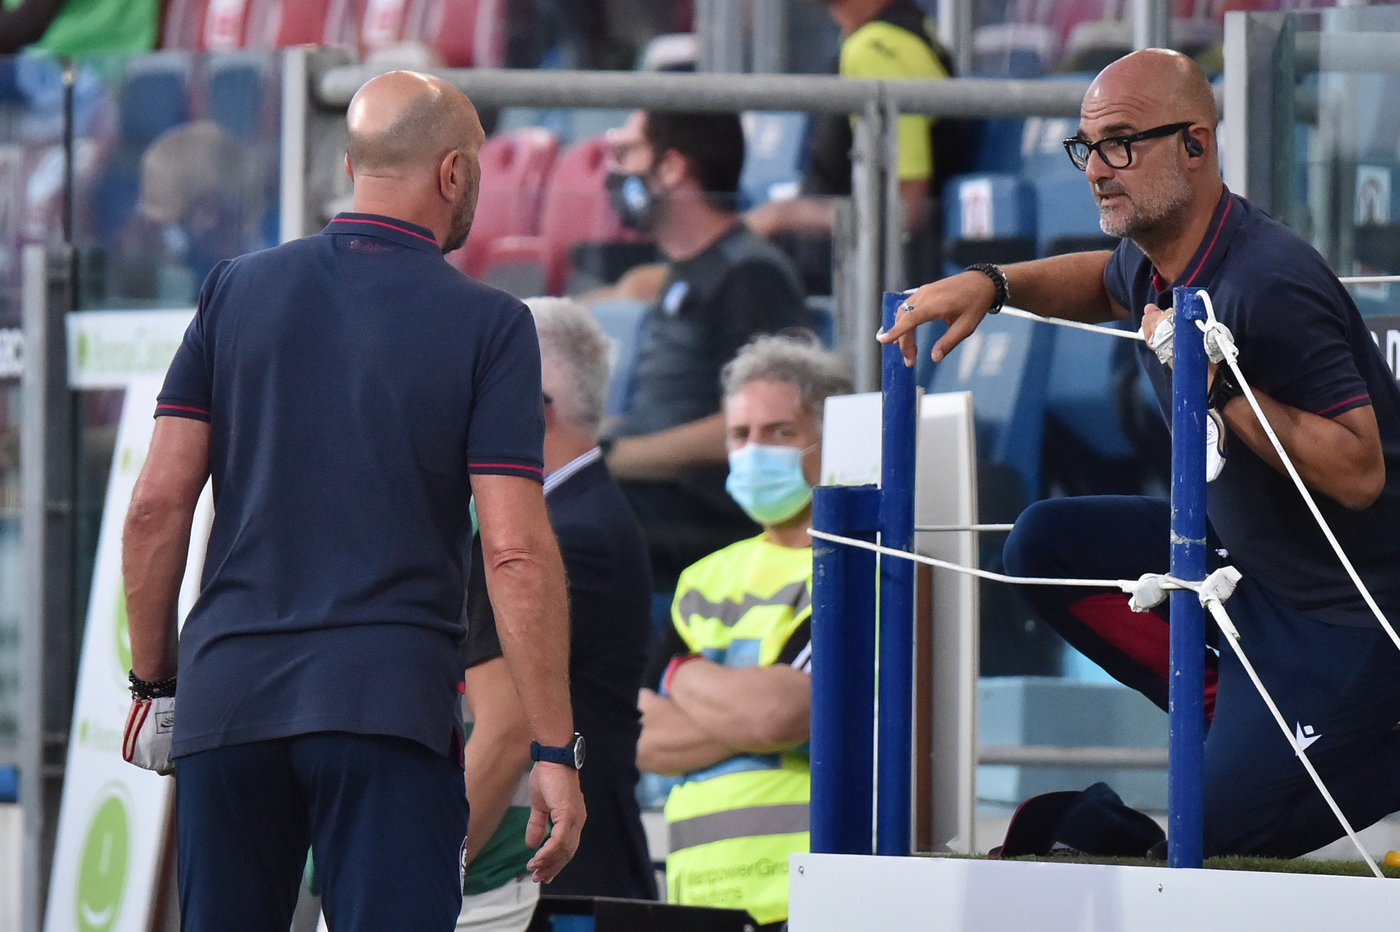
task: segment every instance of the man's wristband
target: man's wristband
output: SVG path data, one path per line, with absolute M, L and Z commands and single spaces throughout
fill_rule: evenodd
M 660 683 L 662 695 L 671 695 L 671 683 L 676 672 L 681 666 L 693 660 L 704 659 L 704 654 L 692 653 L 694 654 L 683 654 L 673 657 L 665 669 Z
M 1236 379 L 1232 370 L 1226 363 L 1218 366 L 1207 396 L 1207 407 L 1223 412 L 1226 405 L 1234 399 L 1243 395 L 1243 390 Z
M 990 278 L 995 288 L 995 296 L 993 304 L 988 308 L 987 313 L 992 314 L 999 313 L 1009 300 L 1009 289 L 1007 277 L 1000 267 L 991 263 L 975 263 L 967 267 L 966 271 L 978 271 Z
M 176 684 L 177 678 L 173 676 L 159 681 L 146 681 L 139 678 L 133 672 L 129 672 L 130 691 L 135 700 L 145 700 L 170 697 L 176 695 Z

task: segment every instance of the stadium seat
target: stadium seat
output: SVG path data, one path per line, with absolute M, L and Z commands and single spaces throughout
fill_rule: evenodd
M 973 37 L 973 56 L 972 77 L 1035 78 L 1045 74 L 1057 51 L 1058 39 L 1048 26 L 1032 23 L 997 23 L 976 28 Z
M 246 141 L 253 140 L 260 126 L 266 90 L 265 72 L 269 62 L 265 55 L 258 53 L 226 53 L 210 56 L 206 64 L 209 116 L 233 136 Z
M 1041 450 L 1049 369 L 1059 328 L 1005 315 L 987 316 L 977 330 L 934 367 L 925 387 L 932 392 L 972 392 L 979 464 L 1004 465 L 1015 471 L 1024 491 L 1023 502 L 1039 499 Z
M 806 143 L 810 118 L 805 112 L 771 112 L 749 111 L 741 115 L 746 150 L 739 186 L 741 207 L 746 209 L 771 200 L 796 195 L 804 166 Z
M 954 177 L 945 187 L 943 196 L 945 273 L 952 274 L 975 262 L 1012 262 L 1035 257 L 1036 205 L 1034 191 L 1028 183 L 1013 174 L 978 174 Z
M 1101 458 L 1128 459 L 1136 454 L 1120 423 L 1114 379 L 1121 354 L 1119 338 L 1099 336 L 1079 330 L 1063 329 L 1057 336 L 1048 379 L 1046 409 Z
M 996 173 L 1015 174 L 1020 172 L 1022 163 L 1022 148 L 1026 121 L 1022 118 L 991 118 L 980 121 L 981 130 L 972 169 L 977 173 Z
M 158 53 L 131 60 L 119 93 L 118 111 L 121 142 L 142 149 L 163 133 L 185 121 L 189 112 L 188 92 L 187 87 L 190 63 L 188 56 L 178 53 Z
M 590 309 L 608 338 L 610 377 L 605 413 L 610 416 L 622 413 L 626 408 L 630 392 L 641 321 L 648 307 L 645 301 L 615 300 L 594 303 Z
M 402 38 L 420 42 L 431 50 L 447 67 L 502 67 L 505 61 L 506 27 L 506 0 L 410 0 L 402 32 Z
M 549 294 L 563 294 L 569 277 L 569 250 L 577 244 L 595 242 L 638 242 L 637 237 L 625 231 L 610 204 L 602 182 L 607 174 L 605 141 L 599 136 L 575 144 L 560 155 L 545 191 L 538 236 L 504 236 L 491 244 L 486 265 L 488 281 L 492 270 L 502 270 L 509 264 L 522 264 L 537 268 Z
M 330 0 L 249 0 L 250 5 L 244 45 L 249 48 L 279 48 L 292 46 L 322 44 L 325 40 Z
M 558 154 L 558 140 L 551 132 L 539 128 L 528 128 L 494 136 L 487 140 L 480 151 L 481 181 L 479 198 L 472 232 L 464 246 L 450 255 L 450 261 L 469 275 L 482 278 L 491 244 L 503 236 L 534 235 L 539 229 L 540 206 L 548 177 Z
M 188 87 L 189 59 L 186 53 L 164 52 L 131 59 L 119 90 L 117 103 L 118 127 L 115 143 L 89 191 L 89 209 L 100 242 L 107 243 L 125 223 L 139 196 L 140 158 L 145 149 L 160 135 L 186 121 L 189 112 Z

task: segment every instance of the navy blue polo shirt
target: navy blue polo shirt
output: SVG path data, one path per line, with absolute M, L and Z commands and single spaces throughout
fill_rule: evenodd
M 1245 200 L 1225 190 L 1198 250 L 1177 282 L 1166 283 L 1137 246 L 1126 239 L 1117 247 L 1104 273 L 1108 292 L 1140 325 L 1145 304 L 1170 307 L 1173 286 L 1203 286 L 1210 294 L 1217 317 L 1231 330 L 1240 352 L 1241 369 L 1253 387 L 1284 405 L 1330 418 L 1366 404 L 1374 408 L 1386 465 L 1386 483 L 1378 500 L 1362 512 L 1351 511 L 1319 492 L 1313 497 L 1349 557 L 1389 620 L 1400 622 L 1400 391 L 1348 293 L 1312 246 Z M 1224 468 L 1207 488 L 1209 518 L 1232 564 L 1293 608 L 1335 625 L 1379 627 L 1289 478 L 1266 463 L 1231 431 L 1224 431 Z M 1139 357 L 1170 423 L 1171 373 L 1140 343 Z
M 429 230 L 387 217 L 342 213 L 319 234 L 221 263 L 203 284 L 198 310 L 169 369 L 155 414 L 208 420 L 215 515 L 203 570 L 202 590 L 181 632 L 175 754 L 319 731 L 405 736 L 447 755 L 459 739 L 464 546 L 469 537 L 470 475 L 491 474 L 542 480 L 543 418 L 538 345 L 532 319 L 522 303 L 451 268 Z

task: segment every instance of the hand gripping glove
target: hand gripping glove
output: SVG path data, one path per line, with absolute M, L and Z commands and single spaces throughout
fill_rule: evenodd
M 175 701 L 174 696 L 149 699 L 134 699 L 130 707 L 123 734 L 122 755 L 124 760 L 140 768 L 150 770 L 162 775 L 169 775 L 173 770 L 170 758 L 172 745 Z

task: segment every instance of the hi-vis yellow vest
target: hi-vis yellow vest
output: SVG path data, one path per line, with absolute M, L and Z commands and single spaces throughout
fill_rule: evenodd
M 671 791 L 665 809 L 671 841 L 666 871 L 669 902 L 744 909 L 761 925 L 784 920 L 788 913 L 788 854 L 809 851 L 810 768 L 806 745 L 782 754 L 738 755 L 704 770 L 690 773 Z M 795 630 L 811 615 L 812 550 L 780 547 L 759 537 L 734 544 L 696 563 L 681 573 L 671 614 L 676 628 L 691 650 L 731 667 L 772 665 Z

